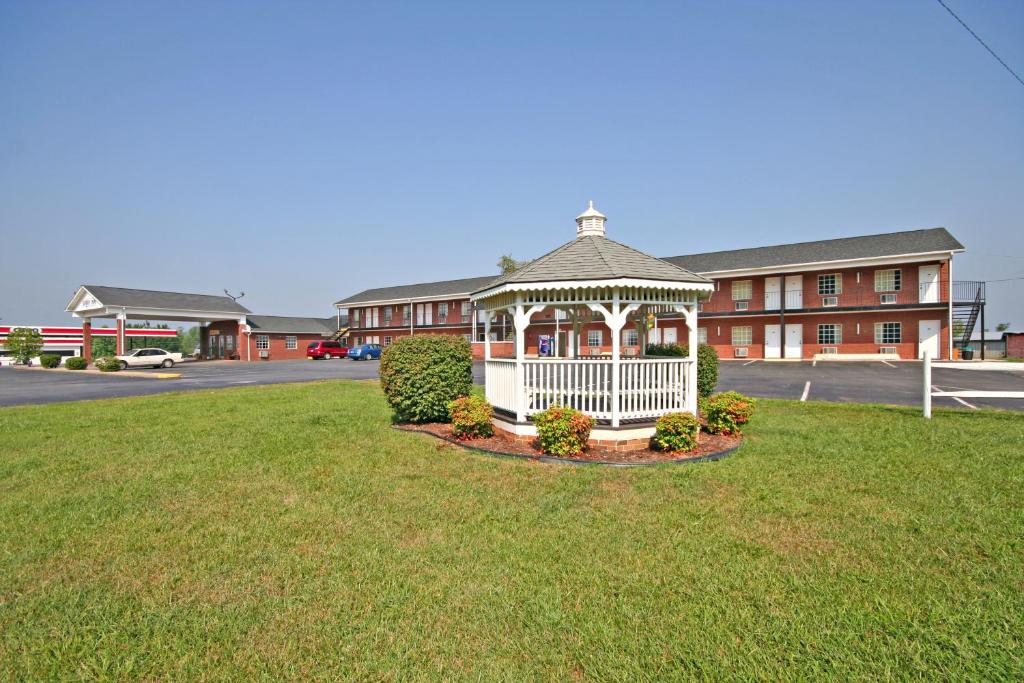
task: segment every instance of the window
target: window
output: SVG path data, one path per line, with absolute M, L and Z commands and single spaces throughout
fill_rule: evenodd
M 442 302 L 437 305 L 438 324 L 445 324 L 448 311 L 448 303 Z
M 390 346 L 392 343 L 392 336 L 384 336 L 383 341 L 383 345 L 386 346 Z
M 293 350 L 297 349 L 297 336 L 285 336 L 285 348 L 288 350 Z
M 256 335 L 256 348 L 260 350 L 269 350 L 270 346 L 269 335 Z
M 732 283 L 732 300 L 748 300 L 752 298 L 752 280 L 738 280 L 733 282 Z
M 602 330 L 589 330 L 587 334 L 587 342 L 588 346 L 597 347 L 601 346 L 603 341 L 603 335 Z
M 897 344 L 901 343 L 901 323 L 897 322 L 885 322 L 881 323 L 875 323 L 875 344 Z
M 638 346 L 639 342 L 639 335 L 637 329 L 633 328 L 623 330 L 622 337 L 622 344 L 625 346 Z
M 472 335 L 470 334 L 465 334 L 461 335 L 467 342 L 472 342 Z
M 234 349 L 234 345 L 235 339 L 234 335 L 224 335 L 225 343 L 225 348 L 227 351 L 231 351 Z
M 708 335 L 707 332 L 707 328 L 702 328 L 698 327 L 698 343 L 703 344 L 707 344 Z
M 403 325 L 409 325 L 411 318 L 411 305 L 405 305 L 403 308 Z
M 392 310 L 393 310 L 391 306 L 386 306 L 383 310 L 384 326 L 390 326 L 392 319 Z
M 875 270 L 875 292 L 886 292 L 899 291 L 901 288 L 901 269 L 891 269 L 887 270 Z
M 842 293 L 842 286 L 841 275 L 837 273 L 829 274 L 818 274 L 818 295 L 833 296 Z
M 732 328 L 731 339 L 733 346 L 744 346 L 752 344 L 752 327 L 748 326 L 738 326 Z
M 362 336 L 358 336 L 354 339 L 356 340 L 355 346 L 359 346 L 363 344 L 363 338 Z
M 480 342 L 485 342 L 486 340 L 485 331 L 482 329 L 478 329 L 477 334 L 477 341 Z M 492 333 L 492 338 L 493 340 L 494 336 Z
M 818 324 L 818 344 L 827 345 L 842 344 L 842 326 L 839 324 Z
M 465 324 L 470 322 L 470 318 L 471 312 L 470 302 L 466 301 L 461 303 L 461 322 Z
M 360 327 L 361 313 L 361 309 L 353 309 L 351 312 L 352 322 L 353 327 Z

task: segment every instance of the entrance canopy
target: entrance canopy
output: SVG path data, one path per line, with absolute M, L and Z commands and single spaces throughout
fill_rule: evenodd
M 246 325 L 246 315 L 252 313 L 229 296 L 171 292 L 92 285 L 82 285 L 77 290 L 65 309 L 75 317 L 84 319 L 83 332 L 85 353 L 87 357 L 91 356 L 91 319 L 96 318 L 114 318 L 117 322 L 117 354 L 123 353 L 125 346 L 125 320 L 151 320 L 191 322 L 205 324 L 216 321 L 235 320 L 241 325 Z

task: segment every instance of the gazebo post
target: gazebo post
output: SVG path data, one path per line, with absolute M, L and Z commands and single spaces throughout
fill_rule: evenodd
M 689 362 L 686 372 L 687 376 L 686 383 L 686 409 L 695 415 L 697 414 L 697 359 L 698 343 L 697 320 L 697 303 L 683 305 L 682 309 L 684 314 L 688 330 L 688 358 Z
M 620 420 L 620 391 L 621 337 L 622 325 L 625 321 L 625 316 L 620 316 L 620 291 L 618 287 L 613 290 L 611 318 L 608 322 L 612 330 L 612 387 L 611 396 L 612 404 L 611 409 L 612 419 L 611 423 L 613 428 L 618 428 Z
M 485 361 L 491 360 L 490 332 L 491 328 L 492 312 L 488 310 L 485 310 L 484 323 L 485 340 L 484 355 Z

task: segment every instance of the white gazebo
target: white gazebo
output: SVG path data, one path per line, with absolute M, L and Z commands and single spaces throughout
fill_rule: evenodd
M 604 237 L 606 217 L 591 204 L 577 219 L 577 238 L 471 294 L 471 300 L 484 312 L 486 383 L 486 397 L 496 410 L 495 426 L 522 436 L 537 434 L 530 417 L 556 404 L 575 408 L 597 419 L 591 439 L 619 442 L 650 438 L 655 418 L 671 412 L 697 412 L 696 371 L 698 302 L 714 289 L 711 280 Z M 526 357 L 526 333 L 532 317 L 547 309 L 553 309 L 571 324 L 574 334 L 567 357 Z M 681 313 L 688 328 L 689 358 L 644 357 L 647 321 L 660 313 Z M 515 327 L 515 358 L 491 358 L 490 325 L 495 314 L 511 314 Z M 581 356 L 579 337 L 584 324 L 602 323 L 611 333 L 611 354 L 591 353 Z M 622 331 L 632 323 L 638 331 L 640 353 L 629 356 L 622 355 Z

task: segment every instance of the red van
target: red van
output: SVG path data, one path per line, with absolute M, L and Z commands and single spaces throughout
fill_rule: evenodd
M 329 360 L 333 358 L 345 358 L 348 351 L 348 348 L 337 341 L 323 341 L 310 342 L 307 347 L 307 359 L 322 359 Z

